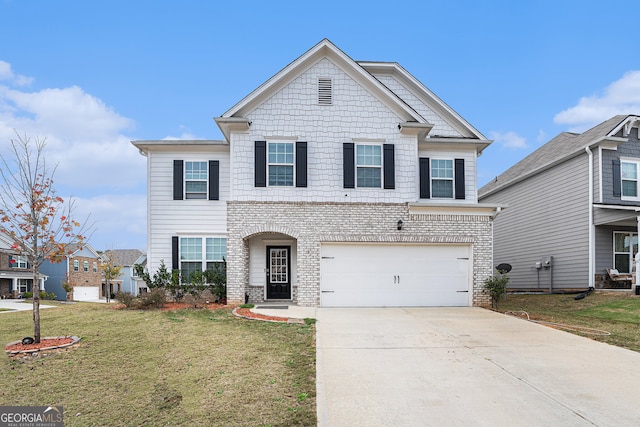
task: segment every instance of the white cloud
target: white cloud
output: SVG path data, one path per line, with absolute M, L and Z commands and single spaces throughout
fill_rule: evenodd
M 522 149 L 527 148 L 527 144 L 525 138 L 511 131 L 505 132 L 501 132 L 493 131 L 489 133 L 491 139 L 506 148 L 515 149 Z
M 605 88 L 602 93 L 586 97 L 582 97 L 575 106 L 569 108 L 557 114 L 554 118 L 554 123 L 571 125 L 570 131 L 581 132 L 589 128 L 618 114 L 640 114 L 640 70 L 636 70 L 625 73 L 619 80 L 615 81 Z
M 96 231 L 90 243 L 97 248 L 106 247 L 122 248 L 121 243 L 129 247 L 144 249 L 146 233 L 146 159 L 132 146 L 126 132 L 134 126 L 133 120 L 122 116 L 101 100 L 76 86 L 65 88 L 48 88 L 36 92 L 0 85 L 0 153 L 6 153 L 10 138 L 16 138 L 14 129 L 27 136 L 46 138 L 45 157 L 49 166 L 58 165 L 54 178 L 57 193 L 65 198 L 72 194 L 77 201 L 77 219 L 83 219 L 91 211 L 93 220 L 98 222 Z M 8 63 L 0 61 L 0 80 L 17 80 Z
M 546 132 L 544 132 L 541 128 L 538 132 L 536 140 L 540 144 L 547 142 L 548 138 Z
M 30 84 L 33 80 L 33 78 L 28 77 L 20 75 L 15 75 L 11 68 L 11 64 L 7 62 L 0 60 L 0 81 L 8 81 L 8 82 L 18 86 L 24 86 Z

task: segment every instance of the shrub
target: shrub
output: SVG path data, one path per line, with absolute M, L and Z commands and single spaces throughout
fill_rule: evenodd
M 139 299 L 139 304 L 140 308 L 161 308 L 165 305 L 166 301 L 166 292 L 164 288 L 154 288 L 147 292 L 142 294 Z
M 497 309 L 500 298 L 505 295 L 509 278 L 507 274 L 501 274 L 500 272 L 495 272 L 497 273 L 484 281 L 484 287 L 489 293 L 491 297 L 492 307 L 493 309 Z
M 33 297 L 33 293 L 29 291 L 22 293 L 23 298 L 27 299 L 31 299 Z
M 136 297 L 132 294 L 129 292 L 123 292 L 119 291 L 121 292 L 116 293 L 115 298 L 116 300 L 125 305 L 125 307 L 130 308 L 134 306 L 136 301 Z
M 56 294 L 53 292 L 41 292 L 40 294 L 40 298 L 44 300 L 55 300 L 56 298 Z

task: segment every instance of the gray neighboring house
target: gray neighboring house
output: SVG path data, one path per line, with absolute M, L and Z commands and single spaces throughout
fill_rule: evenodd
M 112 292 L 116 292 L 119 290 L 124 292 L 128 292 L 136 296 L 142 291 L 146 291 L 146 284 L 137 278 L 133 267 L 137 264 L 146 265 L 146 255 L 138 249 L 113 249 L 104 252 L 113 261 L 114 265 L 122 267 L 121 276 L 111 284 Z M 103 278 L 102 288 L 103 294 L 107 288 Z
M 640 228 L 640 144 L 639 137 L 640 115 L 617 115 L 581 134 L 566 132 L 560 134 L 479 190 L 479 202 L 498 204 L 508 207 L 494 220 L 494 264 L 507 263 L 512 265 L 510 288 L 533 290 L 562 290 L 594 288 L 631 288 L 631 283 L 615 284 L 607 279 L 606 269 L 616 268 L 621 274 L 634 271 L 634 257 L 638 249 L 638 232 Z

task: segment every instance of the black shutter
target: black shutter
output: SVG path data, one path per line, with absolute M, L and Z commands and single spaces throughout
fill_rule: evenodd
M 621 165 L 619 159 L 614 159 L 613 162 L 613 196 L 617 197 L 621 197 Z
M 343 143 L 343 174 L 344 188 L 355 188 L 355 160 L 354 143 Z
M 173 200 L 183 200 L 183 184 L 184 180 L 183 173 L 183 160 L 173 160 Z
M 172 236 L 172 263 L 171 268 L 174 269 L 180 269 L 179 260 L 179 237 L 177 236 Z
M 421 199 L 430 199 L 430 158 L 419 158 L 419 190 Z
M 255 187 L 266 187 L 266 141 L 255 141 Z
M 465 199 L 465 186 L 464 159 L 455 159 L 455 168 L 454 172 L 455 180 L 455 199 Z
M 209 187 L 209 200 L 219 200 L 219 161 L 215 160 L 210 160 L 209 163 L 209 177 L 208 175 L 209 181 L 208 183 Z
M 384 183 L 383 185 L 384 189 L 395 189 L 395 167 L 394 144 L 383 144 L 383 161 Z
M 296 142 L 296 187 L 307 187 L 307 142 Z

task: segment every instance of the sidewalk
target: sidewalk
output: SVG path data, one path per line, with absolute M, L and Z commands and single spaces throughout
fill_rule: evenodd
M 22 311 L 33 310 L 33 303 L 25 300 L 17 299 L 6 299 L 4 300 L 0 300 L 0 309 L 9 309 L 0 311 L 0 314 L 5 313 L 9 313 L 17 311 Z M 42 309 L 50 308 L 54 308 L 57 306 L 45 305 L 44 306 L 41 302 L 40 307 Z

